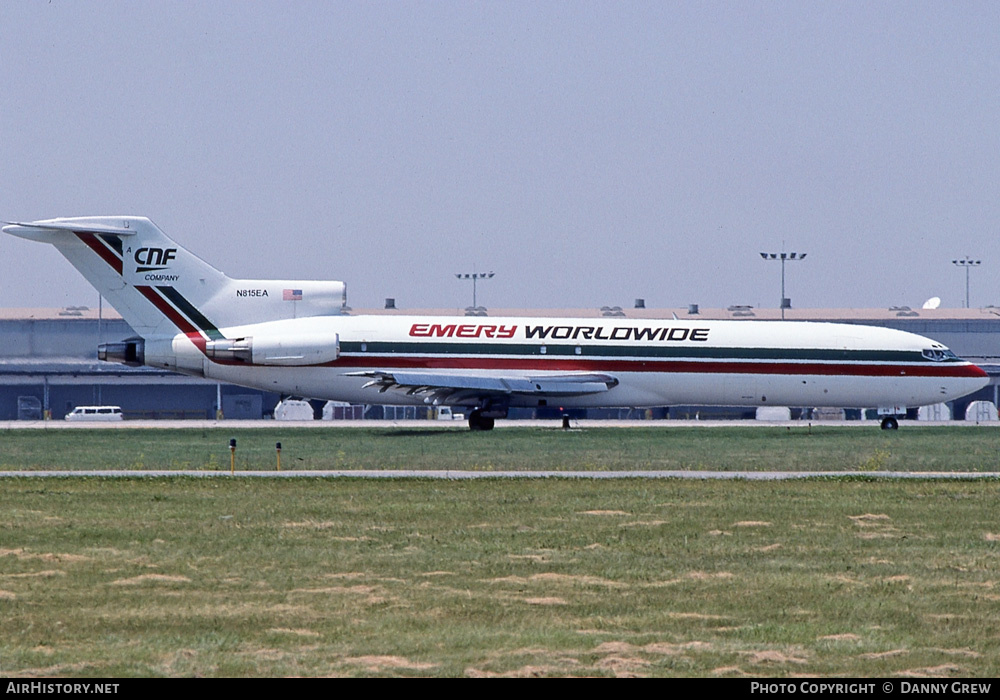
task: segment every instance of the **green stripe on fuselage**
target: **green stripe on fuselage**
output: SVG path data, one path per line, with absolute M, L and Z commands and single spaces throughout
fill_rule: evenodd
M 703 347 L 688 343 L 681 346 L 650 345 L 646 346 L 631 345 L 625 346 L 561 343 L 527 344 L 520 343 L 366 342 L 364 351 L 361 342 L 341 340 L 341 352 L 387 355 L 455 355 L 534 356 L 602 357 L 729 360 L 804 361 L 823 362 L 888 362 L 929 363 L 918 351 L 801 349 L 787 348 L 747 348 Z M 962 361 L 957 359 L 949 359 L 936 364 Z
M 213 340 L 224 339 L 224 335 L 203 315 L 178 292 L 173 287 L 165 286 L 157 286 L 156 289 L 161 292 L 164 296 L 200 330 L 207 335 L 209 339 Z

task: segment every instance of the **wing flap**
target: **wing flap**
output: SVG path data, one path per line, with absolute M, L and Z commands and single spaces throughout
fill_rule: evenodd
M 381 394 L 390 389 L 402 390 L 411 395 L 427 394 L 434 397 L 434 403 L 444 402 L 448 398 L 461 393 L 466 398 L 477 396 L 543 395 L 548 396 L 572 396 L 605 392 L 618 384 L 618 380 L 612 376 L 600 374 L 572 374 L 556 376 L 500 375 L 445 374 L 441 373 L 377 370 L 348 374 L 372 379 L 363 386 L 377 388 Z

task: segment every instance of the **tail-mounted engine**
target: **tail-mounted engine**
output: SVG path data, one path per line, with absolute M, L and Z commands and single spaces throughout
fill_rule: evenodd
M 329 363 L 338 360 L 340 350 L 338 333 L 331 336 L 311 334 L 290 334 L 282 337 L 266 336 L 248 336 L 240 338 L 207 341 L 205 351 L 209 358 L 217 361 L 276 366 L 303 366 Z
M 98 348 L 98 359 L 102 361 L 115 362 L 130 366 L 143 366 L 145 362 L 145 341 L 141 338 L 130 338 L 120 342 L 100 344 Z

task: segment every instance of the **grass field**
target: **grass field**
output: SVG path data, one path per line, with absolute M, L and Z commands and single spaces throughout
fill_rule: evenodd
M 258 466 L 249 444 L 246 468 L 267 468 L 277 438 L 309 468 L 429 466 L 408 461 L 446 444 L 459 456 L 443 458 L 465 468 L 672 468 L 710 469 L 839 468 L 855 473 L 842 478 L 787 482 L 512 480 L 455 481 L 330 479 L 244 480 L 184 478 L 19 478 L 0 481 L 0 676 L 154 676 L 407 675 L 446 676 L 537 675 L 987 677 L 1000 673 L 1000 519 L 997 515 L 998 481 L 888 481 L 864 476 L 874 454 L 883 469 L 910 467 L 970 471 L 994 468 L 991 429 L 910 429 L 891 434 L 812 429 L 814 434 L 760 431 L 628 431 L 401 434 L 380 430 L 238 435 L 241 444 L 261 441 Z M 228 468 L 228 433 L 192 431 L 50 431 L 48 447 L 15 430 L 2 435 L 3 469 L 85 466 Z M 142 459 L 130 461 L 123 436 L 143 445 Z M 498 447 L 507 434 L 519 445 L 513 452 Z
M 907 426 L 897 432 L 880 430 L 873 424 L 870 429 L 827 426 L 800 427 L 646 428 L 594 428 L 568 432 L 552 428 L 516 428 L 474 433 L 464 429 L 415 429 L 377 428 L 325 430 L 294 428 L 228 430 L 220 429 L 9 430 L 0 432 L 0 470 L 100 469 L 228 471 L 230 467 L 229 438 L 238 438 L 237 468 L 243 470 L 275 469 L 275 443 L 281 441 L 283 469 L 333 469 L 618 470 L 829 471 L 1000 471 L 1000 434 L 995 427 L 933 427 Z

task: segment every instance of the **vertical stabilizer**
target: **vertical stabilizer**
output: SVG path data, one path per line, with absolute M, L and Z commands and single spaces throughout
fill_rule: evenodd
M 119 312 L 135 331 L 145 338 L 152 336 L 172 337 L 179 332 L 208 341 L 222 338 L 219 328 L 293 318 L 341 314 L 346 302 L 346 286 L 340 281 L 246 280 L 231 279 L 172 240 L 146 217 L 105 217 L 63 218 L 7 225 L 2 229 L 9 234 L 54 245 Z
M 206 306 L 225 289 L 229 280 L 224 274 L 174 242 L 146 217 L 85 217 L 56 219 L 8 225 L 3 230 L 9 234 L 54 245 L 114 307 L 140 335 L 172 335 L 188 326 L 203 331 L 209 326 L 225 323 L 225 318 L 209 322 L 198 309 Z

